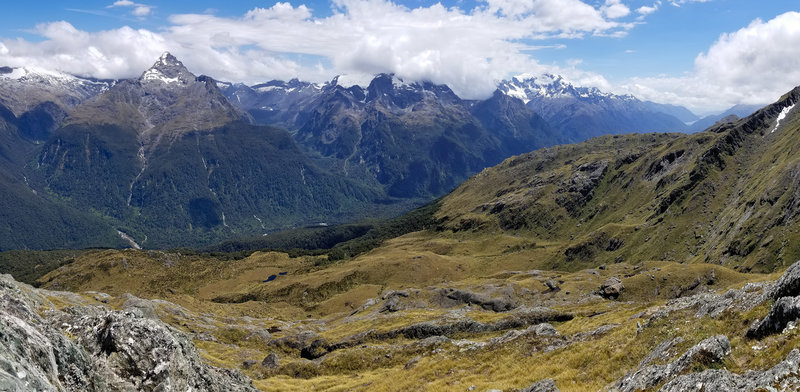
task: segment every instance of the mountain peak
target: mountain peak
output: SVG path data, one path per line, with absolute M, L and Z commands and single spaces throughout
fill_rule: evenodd
M 560 75 L 557 75 L 545 73 L 537 76 L 528 74 L 516 76 L 509 80 L 501 82 L 498 87 L 502 92 L 510 96 L 522 99 L 526 104 L 532 100 L 544 98 L 568 98 L 582 100 L 613 99 L 623 101 L 637 101 L 637 99 L 631 95 L 618 95 L 611 93 L 604 92 L 595 87 L 583 87 L 574 84 Z
M 168 52 L 164 52 L 151 68 L 144 72 L 140 78 L 141 82 L 158 82 L 166 84 L 179 84 L 184 85 L 188 84 L 196 79 L 195 75 L 190 72 L 177 58 Z

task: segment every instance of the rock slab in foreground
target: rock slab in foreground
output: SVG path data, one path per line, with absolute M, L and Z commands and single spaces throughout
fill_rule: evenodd
M 17 282 L 10 275 L 0 275 L 0 390 L 6 391 L 211 391 L 256 392 L 250 380 L 239 372 L 214 367 L 202 363 L 195 347 L 188 336 L 158 320 L 142 317 L 141 312 L 120 312 L 94 306 L 74 306 L 61 310 L 49 309 L 40 314 L 35 310 L 49 302 L 45 296 L 59 296 L 81 300 L 72 293 L 45 292 Z
M 680 376 L 665 384 L 659 391 L 666 392 L 724 391 L 762 391 L 785 392 L 800 390 L 800 351 L 793 349 L 785 360 L 768 370 L 762 372 L 756 371 L 750 371 L 742 375 L 735 374 L 725 370 L 706 370 L 702 372 Z

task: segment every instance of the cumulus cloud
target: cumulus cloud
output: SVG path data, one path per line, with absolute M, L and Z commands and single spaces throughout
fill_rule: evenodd
M 635 24 L 622 19 L 631 12 L 620 0 L 610 0 L 593 5 L 581 0 L 486 0 L 473 9 L 447 8 L 439 3 L 426 7 L 410 8 L 385 0 L 333 0 L 333 15 L 316 19 L 308 7 L 279 3 L 267 8 L 256 8 L 239 17 L 221 17 L 209 14 L 182 14 L 169 17 L 170 25 L 158 32 L 127 28 L 97 32 L 81 31 L 64 21 L 38 25 L 35 31 L 45 39 L 38 42 L 22 40 L 2 40 L 9 53 L 0 56 L 0 62 L 12 65 L 38 65 L 75 73 L 100 77 L 132 77 L 141 73 L 165 50 L 171 51 L 195 72 L 207 74 L 219 79 L 255 83 L 275 78 L 286 79 L 294 77 L 317 81 L 328 80 L 337 74 L 347 74 L 355 77 L 383 72 L 393 72 L 407 80 L 427 80 L 448 84 L 462 96 L 472 98 L 489 96 L 497 81 L 517 72 L 544 69 L 526 52 L 537 46 L 529 43 L 548 38 L 576 39 L 592 35 L 625 35 Z M 133 7 L 133 14 L 147 15 L 150 6 L 127 0 L 119 0 L 108 7 Z
M 642 6 L 636 9 L 636 11 L 639 15 L 638 19 L 643 20 L 646 16 L 651 14 L 657 11 L 661 5 L 661 1 L 657 1 L 651 6 Z
M 604 15 L 608 18 L 613 19 L 617 19 L 626 16 L 630 14 L 630 9 L 624 4 L 619 0 L 606 0 L 605 5 L 601 9 Z
M 677 77 L 634 78 L 620 86 L 619 90 L 631 93 L 642 98 L 663 102 L 684 104 L 695 110 L 704 111 L 724 109 L 738 103 L 763 104 L 775 101 L 783 94 L 800 83 L 800 12 L 787 12 L 766 22 L 758 19 L 738 31 L 724 34 L 705 52 L 696 57 L 693 71 L 688 75 Z
M 132 8 L 131 14 L 138 17 L 142 18 L 150 14 L 154 7 L 149 5 L 136 3 L 132 1 L 128 0 L 119 0 L 106 7 L 107 8 L 124 7 L 128 8 Z

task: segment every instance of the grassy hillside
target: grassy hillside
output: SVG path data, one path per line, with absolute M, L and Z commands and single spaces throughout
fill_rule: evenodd
M 680 262 L 706 262 L 744 270 L 771 271 L 782 268 L 800 257 L 800 239 L 796 232 L 800 190 L 796 180 L 800 174 L 800 163 L 796 153 L 800 131 L 800 116 L 790 114 L 773 133 L 778 113 L 798 100 L 800 90 L 795 90 L 777 103 L 759 111 L 751 117 L 692 135 L 649 134 L 601 137 L 584 143 L 545 149 L 510 159 L 473 177 L 444 199 L 437 215 L 447 229 L 483 232 L 502 231 L 540 240 L 563 242 L 562 247 L 550 261 L 554 268 L 574 269 L 626 260 L 633 263 L 650 259 Z
M 125 295 L 168 300 L 151 302 L 156 315 L 184 331 L 192 333 L 206 360 L 215 365 L 242 369 L 263 391 L 322 390 L 391 391 L 400 390 L 460 391 L 468 388 L 514 390 L 551 377 L 562 390 L 596 392 L 635 368 L 662 341 L 676 339 L 676 345 L 656 363 L 667 363 L 701 340 L 721 332 L 731 337 L 733 350 L 721 365 L 733 371 L 769 367 L 781 360 L 800 337 L 795 332 L 756 344 L 743 337 L 748 325 L 767 311 L 767 306 L 695 319 L 696 307 L 680 308 L 664 318 L 650 318 L 671 298 L 701 293 L 722 293 L 752 281 L 774 280 L 778 275 L 743 274 L 724 267 L 702 264 L 688 265 L 650 260 L 634 266 L 624 262 L 599 269 L 573 271 L 543 270 L 561 245 L 556 243 L 532 243 L 515 235 L 499 234 L 417 232 L 391 240 L 380 247 L 351 261 L 327 265 L 310 256 L 291 258 L 285 254 L 257 252 L 245 259 L 228 261 L 156 251 L 110 250 L 88 252 L 38 281 L 46 288 L 104 292 L 109 295 L 88 293 L 83 296 L 117 307 L 144 306 Z M 499 311 L 449 298 L 454 289 L 517 306 L 510 310 Z M 620 277 L 626 288 L 615 302 L 592 294 L 610 276 Z M 555 335 L 515 334 L 543 320 L 555 326 Z M 420 331 L 423 325 L 441 326 L 444 337 L 433 338 Z M 278 367 L 261 366 L 262 359 L 273 353 L 279 356 Z M 693 371 L 721 366 L 714 362 L 699 362 Z M 551 291 L 544 283 L 552 279 L 559 288 Z M 460 330 L 459 324 L 487 330 Z M 537 310 L 536 306 L 548 306 L 551 310 Z

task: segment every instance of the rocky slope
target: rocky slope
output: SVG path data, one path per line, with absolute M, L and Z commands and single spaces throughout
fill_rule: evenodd
M 23 135 L 32 140 L 44 141 L 48 138 L 49 134 L 59 126 L 66 116 L 67 112 L 82 102 L 107 90 L 114 85 L 116 81 L 104 80 L 86 79 L 58 72 L 39 69 L 0 67 L 0 105 L 9 109 L 20 122 Z
M 216 368 L 203 363 L 189 337 L 157 319 L 147 317 L 140 310 L 114 311 L 103 306 L 91 305 L 77 294 L 38 290 L 16 282 L 9 275 L 0 275 L 0 385 L 4 391 L 182 391 L 191 390 L 214 391 L 256 391 L 250 381 L 239 372 Z

